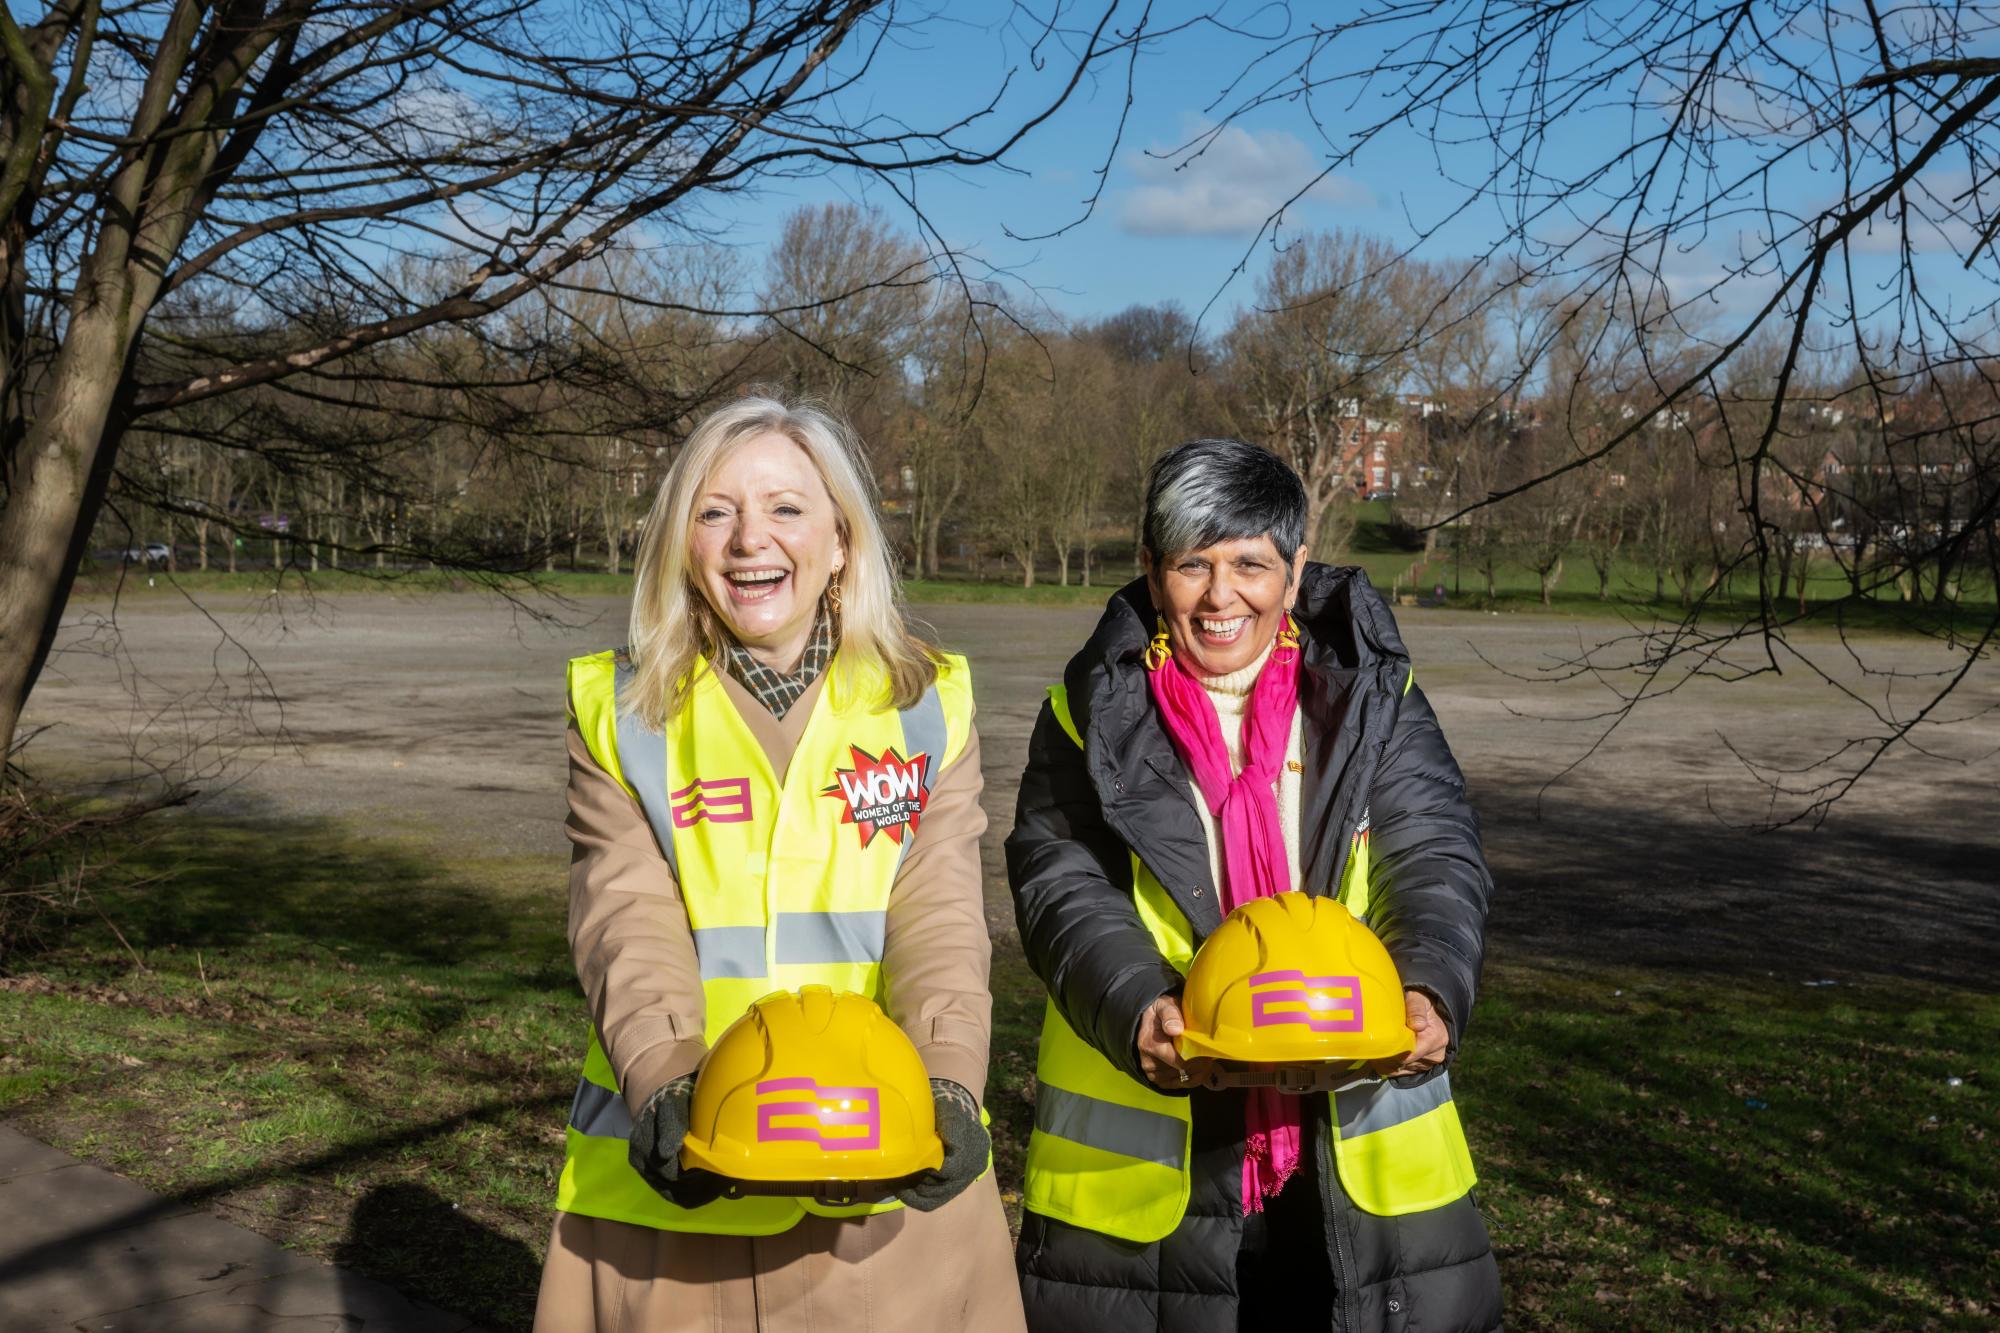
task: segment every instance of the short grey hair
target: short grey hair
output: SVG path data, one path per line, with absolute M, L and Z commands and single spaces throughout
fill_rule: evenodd
M 1307 500 L 1303 483 L 1287 464 L 1264 448 L 1233 439 L 1198 439 L 1171 448 L 1154 463 L 1149 476 L 1141 540 L 1156 563 L 1224 541 L 1268 536 L 1287 565 L 1305 539 Z

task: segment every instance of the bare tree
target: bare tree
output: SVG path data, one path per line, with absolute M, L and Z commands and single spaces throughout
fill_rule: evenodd
M 1255 305 L 1231 330 L 1227 339 L 1230 371 L 1246 437 L 1264 443 L 1292 466 L 1305 484 L 1308 502 L 1307 533 L 1324 558 L 1345 542 L 1340 533 L 1322 533 L 1322 524 L 1337 504 L 1352 497 L 1349 471 L 1356 442 L 1347 432 L 1382 407 L 1398 386 L 1406 340 L 1390 274 L 1398 257 L 1393 247 L 1378 239 L 1336 232 L 1309 235 L 1275 254 L 1259 286 Z
M 924 124 L 845 112 L 870 86 L 875 53 L 911 26 L 942 19 L 867 0 L 796 0 L 780 5 L 630 3 L 586 13 L 533 0 L 301 0 L 206 8 L 187 0 L 56 0 L 36 15 L 0 14 L 0 438 L 0 754 L 9 750 L 21 707 L 39 673 L 130 427 L 189 404 L 289 384 L 344 387 L 369 353 L 456 325 L 477 332 L 488 316 L 565 281 L 643 222 L 649 243 L 685 239 L 711 225 L 703 203 L 775 175 L 840 168 L 883 177 L 894 189 L 931 167 L 972 168 L 997 161 L 1096 70 L 1162 35 L 1146 15 L 1059 3 L 1023 20 L 1051 38 L 1026 50 L 1021 75 Z M 258 337 L 150 337 L 162 303 L 203 292 Z M 464 509 L 436 490 L 412 516 L 463 519 Z M 428 555 L 457 559 L 449 542 Z
M 1104 504 L 1113 460 L 1112 437 L 1122 426 L 1111 413 L 1113 372 L 1109 357 L 1094 343 L 1068 336 L 1057 345 L 1044 425 L 1056 482 L 1048 525 L 1049 539 L 1056 557 L 1060 585 L 1069 586 L 1072 558 L 1080 552 L 1082 586 L 1089 586 L 1097 531 L 1104 519 Z
M 976 417 L 982 445 L 980 483 L 982 525 L 1021 571 L 1022 587 L 1034 586 L 1042 546 L 1050 538 L 1052 519 L 1063 503 L 1065 459 L 1052 441 L 1053 399 L 1051 366 L 1044 341 L 1024 333 L 996 345 L 987 360 L 985 382 Z
M 1901 585 L 1935 605 L 1956 608 L 1950 571 L 2000 536 L 2000 478 L 1986 443 L 2000 412 L 1993 292 L 2000 281 L 2000 59 L 1990 54 L 2000 8 L 1986 3 L 1898 6 L 1851 0 L 1667 0 L 1641 5 L 1530 0 L 1382 0 L 1323 23 L 1300 24 L 1259 49 L 1249 77 L 1221 76 L 1219 110 L 1171 160 L 1190 161 L 1235 122 L 1278 104 L 1305 106 L 1322 139 L 1318 176 L 1346 170 L 1405 130 L 1429 139 L 1439 174 L 1463 189 L 1431 217 L 1416 219 L 1419 246 L 1459 219 L 1493 218 L 1485 262 L 1511 261 L 1551 305 L 1607 301 L 1648 315 L 1630 334 L 1643 347 L 1660 327 L 1701 328 L 1698 354 L 1647 364 L 1649 389 L 1632 418 L 1591 447 L 1558 455 L 1468 504 L 1495 505 L 1608 459 L 1689 440 L 1685 430 L 1653 435 L 1655 421 L 1694 412 L 1740 350 L 1764 334 L 1781 350 L 1757 414 L 1737 428 L 1727 460 L 1740 521 L 1712 518 L 1739 546 L 1715 551 L 1720 587 L 1744 567 L 1767 590 L 1791 545 L 1773 514 L 1817 493 L 1825 549 L 1841 549 L 1831 520 L 1888 502 L 1874 526 L 1904 538 L 1871 544 L 1871 576 L 1850 581 L 1850 597 L 1870 600 Z M 1750 675 L 1794 665 L 1824 673 L 1810 644 L 1789 636 L 1802 617 L 1769 596 L 1749 621 L 1697 596 L 1682 623 L 1605 645 L 1576 671 L 1631 666 L 1646 680 L 1611 722 L 1707 671 L 1721 654 L 1746 646 L 1761 659 Z M 1862 699 L 1863 725 L 1808 775 L 1773 780 L 1787 804 L 1774 819 L 1819 818 L 1890 750 L 1947 717 L 1941 702 L 2000 642 L 2000 598 L 1992 606 L 1928 622 L 1959 654 L 1959 667 L 1929 679 L 1927 706 Z M 1794 401 L 1812 378 L 1815 328 L 1840 342 L 1858 372 L 1837 407 L 1871 430 L 1884 484 L 1849 487 L 1783 455 Z M 1408 330 L 1414 344 L 1436 335 L 1433 323 Z M 1808 616 L 1838 616 L 1835 599 L 1809 609 Z
M 985 344 L 973 301 L 960 291 L 935 305 L 919 332 L 910 360 L 913 370 L 908 409 L 894 424 L 890 454 L 898 474 L 898 487 L 908 504 L 915 570 L 919 578 L 936 578 L 941 570 L 940 544 L 945 524 L 954 517 L 979 466 L 977 430 L 974 419 L 984 382 Z M 992 293 L 981 293 L 980 300 L 992 301 Z
M 1218 433 L 1223 428 L 1206 420 L 1213 412 L 1211 352 L 1185 310 L 1170 304 L 1130 307 L 1082 331 L 1080 336 L 1099 345 L 1110 356 L 1115 369 L 1110 390 L 1108 429 L 1114 479 L 1109 494 L 1112 510 L 1126 521 L 1130 532 L 1132 572 L 1139 572 L 1145 483 L 1154 460 L 1171 445 L 1196 436 Z
M 889 223 L 880 210 L 847 203 L 831 203 L 790 213 L 767 259 L 767 278 L 761 301 L 776 331 L 787 383 L 816 392 L 850 412 L 871 386 L 912 352 L 933 293 L 933 264 L 923 247 Z

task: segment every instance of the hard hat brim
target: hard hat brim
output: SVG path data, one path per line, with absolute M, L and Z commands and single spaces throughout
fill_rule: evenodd
M 836 1207 L 880 1204 L 894 1199 L 899 1192 L 918 1183 L 929 1172 L 919 1171 L 894 1180 L 820 1181 L 724 1181 L 724 1198 L 767 1197 L 809 1198 L 825 1206 Z
M 732 1181 L 754 1184 L 807 1184 L 806 1193 L 811 1193 L 811 1186 L 824 1183 L 899 1181 L 943 1165 L 943 1142 L 933 1133 L 927 1143 L 918 1143 L 906 1151 L 894 1153 L 878 1150 L 847 1152 L 818 1152 L 812 1157 L 773 1153 L 768 1145 L 757 1151 L 716 1152 L 714 1146 L 690 1137 L 684 1141 L 680 1155 L 684 1166 L 707 1170 Z
M 1269 1032 L 1234 1034 L 1226 1031 L 1214 1034 L 1184 1032 L 1176 1041 L 1182 1058 L 1212 1058 L 1258 1065 L 1341 1063 L 1387 1059 L 1409 1054 L 1415 1047 L 1415 1035 L 1406 1027 L 1398 1027 L 1383 1037 L 1369 1038 L 1352 1034 L 1340 1034 L 1328 1037 L 1301 1031 L 1296 1034 L 1275 1035 Z
M 1300 1064 L 1252 1065 L 1234 1061 L 1198 1058 L 1189 1062 L 1188 1070 L 1192 1084 L 1209 1090 L 1268 1087 L 1285 1094 L 1297 1095 L 1337 1093 L 1383 1080 L 1370 1062 L 1325 1062 Z

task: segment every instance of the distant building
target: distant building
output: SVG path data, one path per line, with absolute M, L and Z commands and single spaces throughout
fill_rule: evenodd
M 1351 489 L 1360 496 L 1393 495 L 1403 486 L 1405 469 L 1404 428 L 1401 419 L 1376 417 L 1360 412 L 1357 404 L 1351 400 L 1341 404 L 1336 427 L 1342 451 L 1341 472 Z M 1421 403 L 1416 399 L 1406 399 L 1410 403 Z

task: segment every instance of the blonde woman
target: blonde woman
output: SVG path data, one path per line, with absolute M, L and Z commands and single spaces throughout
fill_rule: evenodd
M 713 413 L 690 436 L 657 494 L 640 548 L 628 648 L 569 664 L 570 944 L 594 1026 L 566 1137 L 566 1161 L 536 1315 L 537 1331 L 1021 1329 L 1024 1320 L 979 1108 L 988 1056 L 990 949 L 980 894 L 981 777 L 967 665 L 909 633 L 870 486 L 847 431 L 823 411 L 752 396 Z M 717 1179 L 679 1165 L 694 1079 L 710 1042 L 762 994 L 814 982 L 871 994 L 916 1044 L 930 1078 L 946 1160 L 884 1206 L 841 1209 L 785 1198 L 722 1199 Z M 853 807 L 883 766 L 919 798 L 882 809 Z

